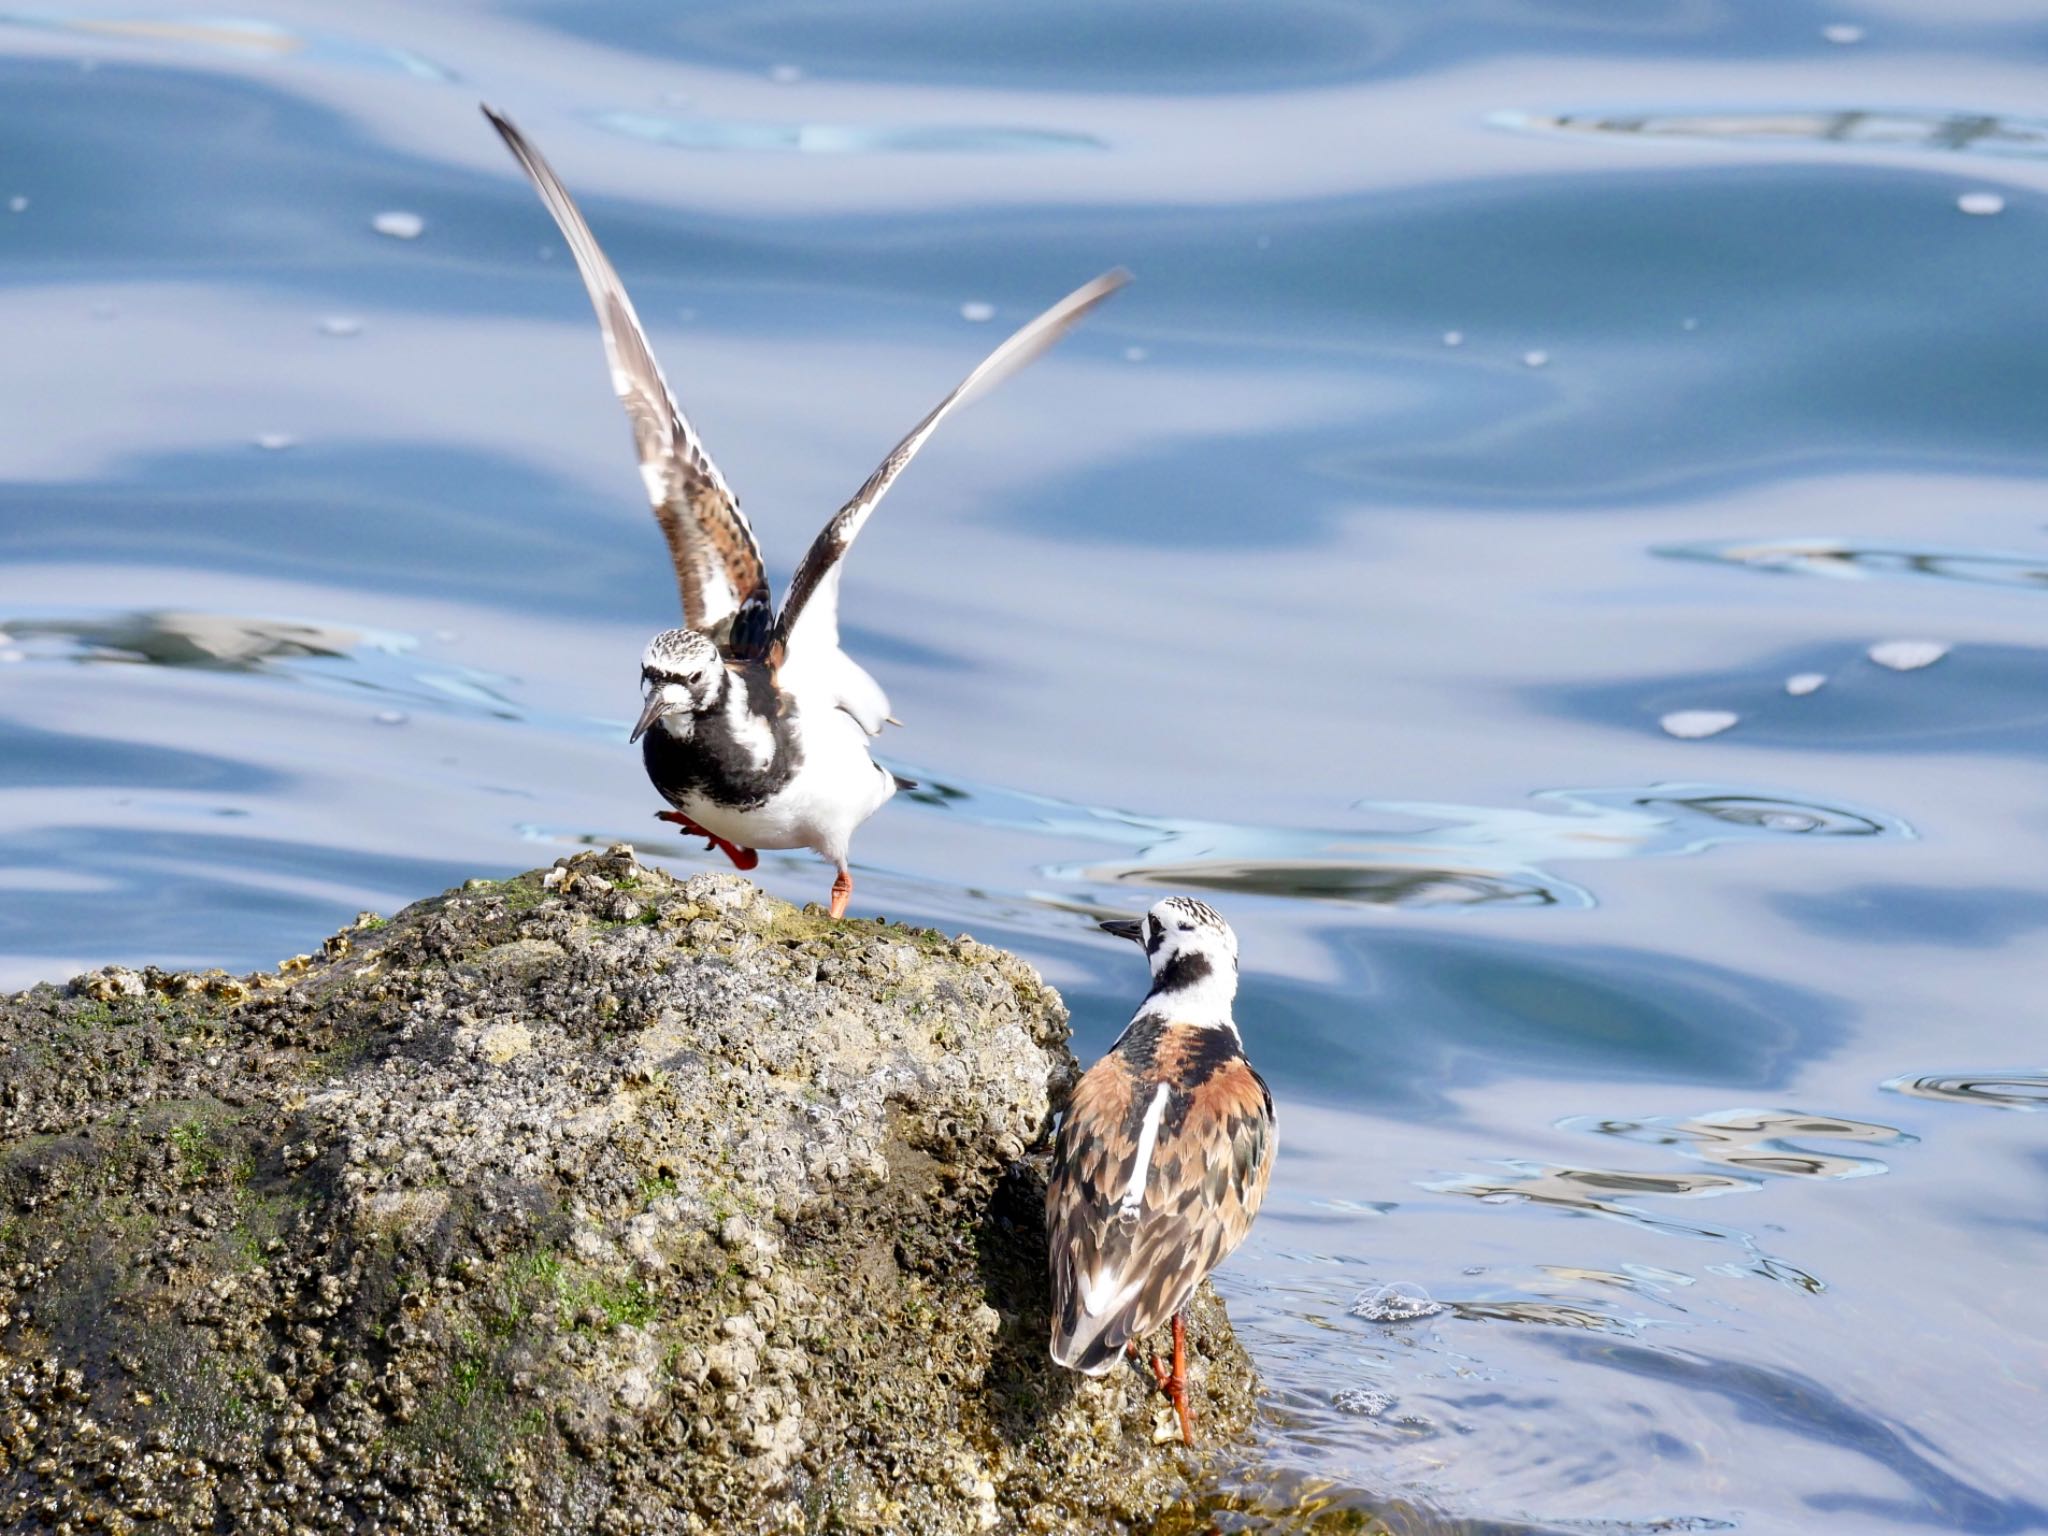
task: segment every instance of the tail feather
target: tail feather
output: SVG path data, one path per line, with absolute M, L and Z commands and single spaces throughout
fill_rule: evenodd
M 1129 1340 L 1160 1321 L 1147 1316 L 1159 1301 L 1142 1282 L 1126 1282 L 1124 1273 L 1099 1262 L 1091 1273 L 1077 1273 L 1074 1265 L 1056 1266 L 1051 1354 L 1057 1364 L 1092 1375 L 1102 1375 L 1114 1366 Z M 1095 1255 L 1083 1254 L 1084 1262 Z
M 1113 1368 L 1127 1341 L 1128 1335 L 1112 1338 L 1109 1329 L 1084 1337 L 1067 1336 L 1055 1331 L 1051 1346 L 1051 1356 L 1058 1365 L 1091 1376 L 1103 1375 Z
M 1057 1287 L 1051 1341 L 1051 1355 L 1056 1363 L 1092 1376 L 1102 1375 L 1113 1367 L 1133 1332 L 1133 1309 L 1128 1303 L 1098 1315 L 1082 1306 L 1080 1288 L 1070 1284 Z

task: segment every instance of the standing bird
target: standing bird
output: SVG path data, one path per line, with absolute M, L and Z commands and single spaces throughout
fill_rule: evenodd
M 902 440 L 811 543 L 778 614 L 750 524 L 669 392 L 621 282 L 553 170 L 510 121 L 486 105 L 482 109 L 533 183 L 567 242 L 595 307 L 615 389 L 630 419 L 643 479 L 676 567 L 686 626 L 656 635 L 641 657 L 643 710 L 633 731 L 651 781 L 674 809 L 656 814 L 724 850 L 738 869 L 754 868 L 758 849 L 812 848 L 836 866 L 830 913 L 843 918 L 852 888 L 847 852 L 853 832 L 901 787 L 913 787 L 873 761 L 869 743 L 891 719 L 887 698 L 875 680 L 840 649 L 837 611 L 841 561 L 876 505 L 949 411 L 985 392 L 1048 349 L 1083 315 L 1129 280 L 1121 269 L 1107 273 L 1063 299 L 1007 339 Z
M 1199 1283 L 1243 1241 L 1264 1198 L 1277 1146 L 1272 1094 L 1245 1057 L 1231 1010 L 1238 979 L 1238 942 L 1228 923 L 1206 903 L 1171 896 L 1154 905 L 1141 921 L 1103 922 L 1103 930 L 1142 943 L 1150 960 L 1151 990 L 1120 1038 L 1077 1084 L 1057 1137 L 1047 1198 L 1052 1299 L 1051 1357 L 1060 1365 L 1098 1376 L 1171 1317 L 1173 1354 L 1170 1371 L 1154 1356 L 1151 1370 L 1179 1415 L 1183 1442 L 1193 1444 L 1185 1375 L 1185 1307 Z

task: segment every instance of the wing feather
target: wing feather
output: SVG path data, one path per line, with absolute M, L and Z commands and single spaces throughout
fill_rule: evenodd
M 1174 1088 L 1135 1219 L 1123 1213 L 1119 1203 L 1135 1169 L 1145 1092 L 1114 1055 L 1097 1064 L 1078 1087 L 1058 1139 L 1047 1199 L 1053 1299 L 1052 1354 L 1059 1363 L 1094 1375 L 1110 1370 L 1128 1340 L 1150 1334 L 1180 1310 L 1203 1279 L 1243 1241 L 1266 1194 L 1276 1145 L 1271 1099 L 1264 1083 L 1240 1056 L 1189 1090 Z
M 1074 291 L 1008 337 L 900 442 L 817 536 L 799 566 L 776 623 L 768 659 L 777 669 L 833 666 L 830 657 L 838 649 L 838 589 L 843 557 L 884 495 L 950 411 L 989 391 L 1048 350 L 1086 313 L 1129 281 L 1129 273 L 1116 268 Z
M 757 543 L 745 516 L 670 393 L 621 281 L 570 196 L 549 165 L 511 121 L 484 104 L 483 111 L 528 176 L 568 244 L 596 311 L 615 389 L 629 417 L 645 486 L 673 559 L 687 626 L 716 639 L 729 654 L 761 655 L 769 637 L 770 593 Z

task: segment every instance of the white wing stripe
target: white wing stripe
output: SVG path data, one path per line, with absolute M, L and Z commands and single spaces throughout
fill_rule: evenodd
M 1131 1175 L 1120 1203 L 1119 1215 L 1133 1217 L 1140 1211 L 1164 1112 L 1171 1094 L 1171 1085 L 1161 1083 L 1143 1119 Z

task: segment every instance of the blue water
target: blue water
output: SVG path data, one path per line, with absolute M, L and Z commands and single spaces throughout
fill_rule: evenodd
M 2048 283 L 2048 25 L 2030 5 L 1586 0 L 1225 3 L 443 4 L 277 2 L 232 12 L 44 7 L 0 18 L 0 985 L 116 960 L 252 968 L 304 949 L 353 915 L 622 836 L 683 870 L 706 859 L 662 827 L 625 734 L 643 639 L 674 621 L 674 590 L 568 256 L 474 104 L 510 110 L 556 161 L 630 285 L 672 382 L 751 513 L 777 577 L 891 443 L 1014 323 L 1114 263 L 1138 279 L 1047 360 L 945 429 L 888 501 L 848 568 L 847 634 L 909 723 L 888 745 L 926 788 L 887 807 L 857 841 L 858 907 L 1021 949 L 1064 991 L 1087 1053 L 1121 1026 L 1142 978 L 1092 920 L 1188 888 L 1220 905 L 1243 935 L 1245 1037 L 1280 1098 L 1283 1154 L 1265 1216 L 1221 1278 L 1273 1394 L 1235 1528 L 1282 1528 L 1303 1498 L 1376 1511 L 1396 1530 L 2017 1532 L 2048 1527 L 2048 1116 L 2037 953 L 2048 934 Z M 829 873 L 808 855 L 767 855 L 759 878 L 785 896 L 822 899 Z

